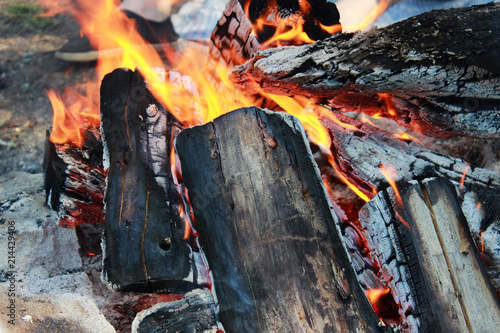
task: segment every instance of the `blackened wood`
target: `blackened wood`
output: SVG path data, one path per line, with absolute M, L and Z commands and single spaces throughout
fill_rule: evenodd
M 368 195 L 372 195 L 373 189 L 377 191 L 383 189 L 389 185 L 385 177 L 380 171 L 380 165 L 392 166 L 397 172 L 396 182 L 405 182 L 432 177 L 445 177 L 459 184 L 466 170 L 465 184 L 474 184 L 478 186 L 500 190 L 500 174 L 482 168 L 470 167 L 464 160 L 441 154 L 426 148 L 417 143 L 410 140 L 404 141 L 382 130 L 370 125 L 336 113 L 337 118 L 344 123 L 353 126 L 358 129 L 354 132 L 349 128 L 327 119 L 321 119 L 322 124 L 329 130 L 332 140 L 332 152 L 340 171 L 360 189 Z
M 132 324 L 132 333 L 163 333 L 167 332 L 176 333 L 188 333 L 199 332 L 214 333 L 218 332 L 218 328 L 216 305 L 209 290 L 205 289 L 196 289 L 185 294 L 181 300 L 165 303 L 160 303 L 137 314 Z
M 362 208 L 359 214 L 360 221 L 365 229 L 369 247 L 374 250 L 374 256 L 396 300 L 400 305 L 402 324 L 410 332 L 469 332 L 498 331 L 500 327 L 500 305 L 482 265 L 460 205 L 455 186 L 444 178 L 414 181 L 398 187 L 403 201 L 399 200 L 391 188 L 380 192 Z
M 43 163 L 44 177 L 44 184 L 47 202 L 53 210 L 58 211 L 59 224 L 64 227 L 73 227 L 87 223 L 104 222 L 104 193 L 106 173 L 102 164 L 103 151 L 100 133 L 97 128 L 89 128 L 84 134 L 82 148 L 69 144 L 54 144 L 49 140 L 50 132 L 47 133 Z
M 356 127 L 357 131 L 352 131 L 346 127 L 330 120 L 321 120 L 331 134 L 332 142 L 332 152 L 339 171 L 369 197 L 373 196 L 373 192 L 379 192 L 389 187 L 389 183 L 381 171 L 381 165 L 391 167 L 395 170 L 394 181 L 399 184 L 434 177 L 444 177 L 451 181 L 460 193 L 461 204 L 470 230 L 483 257 L 495 290 L 500 291 L 500 254 L 499 250 L 500 238 L 500 211 L 498 205 L 498 199 L 500 195 L 500 175 L 492 171 L 472 166 L 460 159 L 440 154 L 411 141 L 404 141 L 382 130 L 342 115 L 335 115 L 341 122 Z
M 212 33 L 210 40 L 209 53 L 210 55 L 209 68 L 216 65 L 222 65 L 229 68 L 243 63 L 252 57 L 255 52 L 260 48 L 260 44 L 252 33 L 252 24 L 246 15 L 242 6 L 238 0 L 230 0 L 227 4 L 223 13 Z
M 184 292 L 196 286 L 199 279 L 188 240 L 183 239 L 185 226 L 179 215 L 179 206 L 182 202 L 171 178 L 169 161 L 171 137 L 176 121 L 154 100 L 139 72 L 122 69 L 117 69 L 103 78 L 101 89 L 101 125 L 106 154 L 105 158 L 109 164 L 105 202 L 106 208 L 105 231 L 103 249 L 103 278 L 116 290 L 153 291 L 169 291 Z
M 386 27 L 353 34 L 342 34 L 308 45 L 270 49 L 256 53 L 251 61 L 233 70 L 233 79 L 243 87 L 242 91 L 253 94 L 261 90 L 275 94 L 300 95 L 333 100 L 331 105 L 340 106 L 337 100 L 341 96 L 345 106 L 356 108 L 359 100 L 381 106 L 380 93 L 390 94 L 391 112 L 385 108 L 385 116 L 399 120 L 400 124 L 435 136 L 464 135 L 486 137 L 498 137 L 500 132 L 499 102 L 500 98 L 500 29 L 496 23 L 500 20 L 500 3 L 491 3 L 484 5 L 429 12 L 398 22 Z M 380 112 L 380 107 L 374 110 L 363 108 L 363 112 Z
M 228 332 L 287 332 L 378 331 L 379 322 L 358 283 L 340 236 L 338 222 L 313 159 L 301 124 L 294 116 L 251 107 L 240 109 L 222 116 L 207 124 L 186 129 L 179 134 L 176 140 L 176 149 L 180 157 L 184 182 L 189 192 L 201 245 L 205 251 L 213 277 L 213 287 L 217 297 L 221 321 Z

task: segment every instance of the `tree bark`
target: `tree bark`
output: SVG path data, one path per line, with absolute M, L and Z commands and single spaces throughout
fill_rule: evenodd
M 286 332 L 379 331 L 379 321 L 359 285 L 342 242 L 337 218 L 333 211 L 312 156 L 300 122 L 291 115 L 271 112 L 255 108 L 243 108 L 220 117 L 210 123 L 184 130 L 176 139 L 176 149 L 181 160 L 183 179 L 189 192 L 201 245 L 206 252 L 220 309 L 221 322 L 228 332 Z
M 289 95 L 303 95 L 313 98 L 328 100 L 333 107 L 342 110 L 351 109 L 369 113 L 382 112 L 386 117 L 394 119 L 404 126 L 435 136 L 463 135 L 485 137 L 498 137 L 500 132 L 500 51 L 500 30 L 496 24 L 500 19 L 500 3 L 491 3 L 484 5 L 428 12 L 393 24 L 387 27 L 354 34 L 340 34 L 313 44 L 264 50 L 256 53 L 253 59 L 233 70 L 232 77 L 242 88 L 245 93 L 255 94 L 262 89 L 269 93 Z
M 198 269 L 200 254 L 191 246 L 190 239 L 184 237 L 186 225 L 179 212 L 179 206 L 183 205 L 182 198 L 174 185 L 170 169 L 169 157 L 171 138 L 180 124 L 159 105 L 148 90 L 140 73 L 118 68 L 103 79 L 101 87 L 101 110 L 103 141 L 109 168 L 105 201 L 106 205 L 105 231 L 103 248 L 103 278 L 116 290 L 183 292 L 208 282 L 204 277 L 204 268 Z
M 359 218 L 367 237 L 368 245 L 374 252 L 373 256 L 378 263 L 396 301 L 400 306 L 402 325 L 410 332 L 473 332 L 499 331 L 500 327 L 500 304 L 483 267 L 460 205 L 455 188 L 448 180 L 434 178 L 402 184 L 398 191 L 401 195 L 401 202 L 392 187 L 380 192 L 360 210 Z

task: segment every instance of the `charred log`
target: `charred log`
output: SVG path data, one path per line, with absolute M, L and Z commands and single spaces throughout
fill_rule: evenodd
M 43 165 L 44 173 L 44 184 L 47 202 L 53 210 L 58 211 L 59 224 L 64 227 L 74 227 L 86 223 L 104 222 L 104 204 L 103 200 L 106 174 L 102 164 L 103 152 L 100 133 L 97 128 L 91 128 L 85 132 L 82 148 L 67 144 L 55 144 L 49 140 L 50 133 L 47 133 Z
M 400 199 L 392 187 L 380 192 L 362 208 L 359 214 L 360 221 L 364 228 L 369 247 L 373 250 L 375 260 L 379 263 L 383 276 L 399 305 L 403 329 L 410 332 L 434 332 L 497 331 L 500 327 L 500 305 L 482 265 L 460 205 L 455 187 L 448 180 L 433 178 L 419 182 L 413 181 L 403 186 L 399 186 Z
M 206 252 L 211 271 L 222 323 L 228 332 L 294 332 L 303 330 L 320 332 L 341 331 L 376 331 L 380 329 L 379 322 L 358 283 L 339 234 L 338 219 L 333 210 L 312 157 L 304 132 L 298 120 L 290 115 L 270 112 L 255 108 L 244 108 L 222 116 L 207 124 L 184 130 L 176 139 L 176 149 L 180 157 L 184 182 L 189 192 L 201 245 Z
M 341 121 L 357 128 L 354 132 L 341 125 L 328 120 L 322 121 L 331 133 L 332 143 L 332 151 L 339 171 L 367 195 L 384 190 L 390 186 L 383 171 L 384 166 L 389 166 L 395 170 L 393 180 L 397 185 L 436 177 L 448 179 L 455 187 L 459 195 L 460 203 L 470 231 L 488 271 L 496 292 L 500 292 L 500 280 L 498 274 L 500 270 L 499 240 L 500 220 L 500 210 L 498 206 L 498 199 L 500 195 L 500 174 L 491 171 L 471 166 L 467 163 L 459 159 L 437 153 L 411 141 L 407 142 L 399 139 L 382 130 L 341 115 L 336 115 Z
M 103 257 L 103 278 L 116 290 L 184 292 L 206 282 L 197 267 L 199 254 L 184 237 L 185 225 L 183 220 L 179 215 L 179 206 L 183 204 L 181 197 L 174 184 L 170 170 L 169 156 L 171 137 L 179 130 L 180 124 L 158 104 L 149 91 L 141 75 L 136 71 L 117 69 L 103 79 L 101 87 L 101 110 L 103 141 L 109 168 L 105 201 L 106 211 Z
M 302 95 L 326 100 L 341 111 L 347 108 L 369 113 L 382 112 L 389 118 L 394 119 L 404 126 L 435 136 L 463 135 L 485 137 L 498 137 L 500 130 L 499 106 L 500 102 L 500 55 L 500 30 L 496 24 L 500 17 L 500 5 L 495 3 L 465 8 L 431 11 L 393 24 L 387 27 L 354 34 L 341 34 L 309 45 L 271 49 L 256 53 L 252 60 L 233 69 L 232 77 L 248 93 L 254 94 L 262 90 L 273 94 Z
M 203 332 L 215 332 L 219 329 L 217 319 L 216 305 L 209 290 L 196 289 L 184 295 L 182 299 L 177 301 L 165 303 L 160 303 L 148 309 L 144 310 L 137 315 L 132 325 L 132 333 L 149 333 L 172 332 L 180 333 Z

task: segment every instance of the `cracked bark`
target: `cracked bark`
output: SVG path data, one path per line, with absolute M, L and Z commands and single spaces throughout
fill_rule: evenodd
M 358 283 L 341 239 L 337 218 L 329 201 L 300 123 L 291 115 L 270 112 L 251 107 L 237 110 L 222 116 L 207 124 L 186 129 L 177 136 L 175 145 L 181 161 L 183 178 L 190 196 L 200 241 L 209 262 L 223 326 L 229 332 L 291 332 L 372 331 L 385 330 L 378 327 L 379 322 Z
M 101 125 L 105 150 L 105 159 L 109 164 L 105 201 L 106 205 L 105 230 L 103 248 L 103 278 L 116 290 L 123 290 L 157 292 L 185 292 L 205 282 L 197 267 L 196 253 L 184 236 L 184 221 L 179 215 L 178 206 L 183 204 L 173 182 L 170 170 L 169 155 L 171 138 L 181 125 L 159 105 L 148 90 L 140 73 L 118 68 L 103 79 L 101 87 Z
M 500 305 L 482 264 L 464 215 L 461 209 L 455 186 L 445 179 L 429 178 L 422 181 L 412 181 L 398 187 L 402 198 L 400 202 L 392 187 L 380 192 L 359 211 L 359 220 L 364 229 L 368 245 L 373 251 L 373 257 L 378 263 L 396 301 L 400 306 L 402 325 L 408 332 L 447 332 L 498 331 L 500 327 Z
M 496 24 L 500 19 L 500 3 L 492 3 L 484 5 L 428 12 L 393 24 L 387 27 L 354 34 L 340 34 L 315 43 L 298 47 L 284 47 L 257 52 L 250 61 L 233 69 L 232 79 L 239 84 L 244 92 L 251 94 L 258 93 L 261 89 L 269 93 L 289 95 L 302 95 L 323 100 L 339 111 L 359 111 L 371 114 L 380 113 L 404 126 L 435 136 L 463 135 L 485 137 L 498 137 L 500 130 L 500 66 L 500 30 Z

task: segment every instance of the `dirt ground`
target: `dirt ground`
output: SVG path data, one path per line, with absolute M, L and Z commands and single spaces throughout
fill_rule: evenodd
M 46 130 L 52 126 L 52 108 L 46 93 L 50 88 L 60 92 L 67 86 L 75 87 L 94 76 L 94 64 L 88 63 L 77 65 L 64 62 L 54 58 L 54 52 L 70 39 L 79 36 L 79 26 L 73 19 L 60 15 L 49 19 L 32 18 L 32 15 L 12 15 L 12 6 L 24 5 L 29 9 L 36 8 L 37 0 L 0 0 L 0 175 L 13 170 L 21 170 L 31 173 L 42 172 L 42 160 Z

